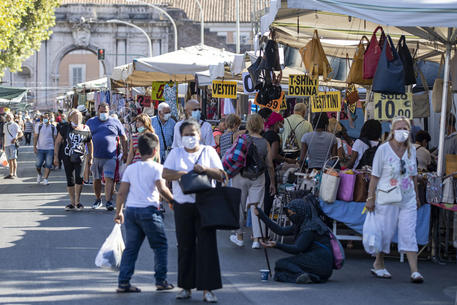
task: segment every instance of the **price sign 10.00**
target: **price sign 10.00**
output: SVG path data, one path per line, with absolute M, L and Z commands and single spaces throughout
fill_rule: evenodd
M 413 119 L 412 98 L 412 93 L 398 94 L 394 94 L 374 93 L 374 118 L 378 120 L 391 120 L 395 117 L 399 116 L 403 116 L 409 119 Z

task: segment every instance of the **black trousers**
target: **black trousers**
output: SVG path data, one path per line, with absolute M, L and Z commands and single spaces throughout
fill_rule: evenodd
M 30 132 L 24 132 L 25 141 L 26 145 L 30 145 L 31 143 L 31 139 L 32 133 Z
M 222 288 L 222 284 L 221 277 L 217 245 L 216 230 L 200 229 L 200 218 L 196 204 L 188 203 L 174 205 L 174 210 L 178 248 L 178 286 L 184 289 L 213 290 Z
M 75 184 L 82 185 L 83 183 L 83 166 L 84 162 L 76 163 L 71 162 L 69 157 L 65 156 L 64 155 L 63 161 L 67 182 L 67 186 L 70 187 L 74 186 Z

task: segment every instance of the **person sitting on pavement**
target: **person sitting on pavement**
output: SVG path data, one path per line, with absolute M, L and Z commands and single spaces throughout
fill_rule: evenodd
M 50 174 L 51 170 L 53 166 L 53 161 L 55 140 L 57 136 L 57 128 L 52 124 L 49 113 L 44 113 L 41 117 L 41 124 L 37 124 L 35 127 L 34 146 L 34 151 L 36 155 L 37 184 L 40 184 L 40 182 L 44 185 L 49 185 L 48 178 Z M 45 171 L 43 177 L 41 170 L 44 163 L 45 165 Z
M 78 110 L 74 109 L 69 113 L 68 117 L 70 124 L 65 124 L 61 126 L 56 141 L 54 151 L 54 165 L 57 166 L 60 164 L 60 159 L 62 158 L 66 176 L 67 184 L 67 189 L 70 199 L 70 203 L 64 208 L 69 211 L 76 209 L 81 211 L 84 207 L 80 202 L 80 198 L 83 186 L 83 178 L 85 159 L 86 158 L 89 165 L 92 163 L 93 155 L 92 135 L 88 126 L 82 124 L 83 116 Z M 63 147 L 63 156 L 60 155 L 61 147 Z
M 186 102 L 185 109 L 185 116 L 186 116 L 185 120 L 179 121 L 174 128 L 174 134 L 172 148 L 183 147 L 180 131 L 180 127 L 182 123 L 186 120 L 193 119 L 197 121 L 200 125 L 201 134 L 200 139 L 200 144 L 204 145 L 208 145 L 213 147 L 216 145 L 212 131 L 212 127 L 210 123 L 203 120 L 201 120 L 201 109 L 200 102 L 196 100 L 192 99 Z
M 14 117 L 12 113 L 6 113 L 6 123 L 4 123 L 3 130 L 4 137 L 3 142 L 4 148 L 8 162 L 9 170 L 9 174 L 3 178 L 7 179 L 14 179 L 17 175 L 17 168 L 18 146 L 17 146 L 18 139 L 22 137 L 22 131 L 19 125 L 14 121 Z
M 114 182 L 116 166 L 117 150 L 117 138 L 119 138 L 122 146 L 123 158 L 124 164 L 127 160 L 127 141 L 124 129 L 120 121 L 109 116 L 109 105 L 105 103 L 101 103 L 98 108 L 98 116 L 91 118 L 86 122 L 89 127 L 92 135 L 94 150 L 94 160 L 91 168 L 94 181 L 93 183 L 96 200 L 91 208 L 96 209 L 103 205 L 101 197 L 101 181 L 103 173 L 105 181 L 105 196 L 106 202 L 105 206 L 107 210 L 112 211 L 115 205 L 111 202 L 114 189 Z
M 140 136 L 147 132 L 156 135 L 151 123 L 149 116 L 143 113 L 138 115 L 134 120 L 137 133 L 133 133 L 131 137 L 129 151 L 126 164 L 129 165 L 138 161 L 142 160 L 139 150 L 138 145 L 138 140 Z M 158 148 L 154 161 L 159 162 L 160 164 L 159 150 Z
M 120 188 L 117 195 L 115 223 L 125 223 L 126 239 L 126 246 L 122 256 L 118 281 L 117 293 L 140 292 L 139 288 L 131 285 L 130 281 L 135 269 L 135 265 L 141 245 L 146 237 L 155 255 L 155 278 L 157 290 L 169 290 L 175 287 L 166 280 L 167 270 L 168 246 L 163 219 L 163 215 L 160 210 L 159 194 L 171 204 L 173 200 L 173 196 L 162 178 L 163 166 L 154 160 L 158 154 L 159 145 L 157 136 L 147 131 L 138 138 L 138 148 L 142 159 L 127 167 L 122 177 Z M 122 211 L 125 204 L 125 212 Z
M 151 123 L 159 138 L 160 150 L 160 158 L 162 165 L 171 149 L 173 143 L 174 131 L 175 126 L 176 122 L 171 116 L 171 107 L 165 102 L 163 102 L 158 105 L 158 114 L 151 118 Z
M 314 195 L 309 195 L 303 199 L 295 199 L 291 201 L 286 205 L 285 209 L 287 216 L 292 223 L 290 226 L 282 227 L 270 220 L 268 216 L 260 209 L 256 208 L 254 212 L 266 225 L 270 230 L 279 235 L 286 236 L 295 235 L 295 239 L 294 243 L 286 244 L 273 241 L 260 241 L 263 246 L 269 248 L 275 248 L 294 255 L 276 261 L 275 266 L 274 280 L 281 282 L 285 282 L 301 284 L 314 283 L 324 283 L 329 279 L 333 271 L 333 255 L 328 228 L 320 218 L 316 205 L 320 205 Z

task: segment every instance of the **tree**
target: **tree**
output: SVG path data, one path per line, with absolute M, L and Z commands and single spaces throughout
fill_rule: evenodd
M 54 12 L 59 3 L 59 0 L 0 0 L 0 78 L 3 77 L 4 70 L 8 69 L 13 72 L 21 71 L 22 62 L 39 50 L 43 40 L 49 39 L 52 33 L 51 29 L 55 24 L 55 19 Z

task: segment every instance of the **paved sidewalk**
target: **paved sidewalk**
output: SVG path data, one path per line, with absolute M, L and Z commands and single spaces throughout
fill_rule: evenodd
M 85 185 L 82 202 L 87 208 L 80 212 L 66 212 L 63 207 L 68 204 L 64 171 L 58 170 L 51 173 L 49 186 L 37 185 L 32 147 L 21 147 L 19 167 L 19 178 L 15 180 L 0 179 L 0 304 L 72 304 L 85 305 L 108 304 L 112 305 L 145 304 L 201 304 L 202 292 L 195 292 L 191 301 L 175 301 L 176 289 L 169 292 L 155 292 L 153 273 L 153 254 L 146 242 L 141 250 L 132 283 L 142 288 L 143 293 L 116 295 L 117 273 L 96 268 L 94 262 L 97 251 L 113 227 L 113 213 L 103 209 L 95 210 L 90 209 L 93 198 L 91 187 Z M 335 272 L 327 284 L 307 285 L 284 284 L 271 281 L 264 283 L 260 282 L 258 270 L 265 267 L 263 250 L 252 250 L 248 242 L 244 248 L 237 248 L 228 241 L 229 232 L 219 232 L 218 241 L 224 288 L 216 292 L 220 304 L 328 304 L 411 305 L 438 304 L 455 305 L 457 286 L 457 264 L 438 265 L 420 260 L 420 268 L 427 281 L 422 285 L 414 285 L 409 282 L 408 266 L 395 259 L 388 259 L 387 266 L 393 275 L 393 280 L 381 280 L 373 278 L 369 271 L 373 260 L 361 250 L 350 251 L 344 269 Z M 169 241 L 169 280 L 176 285 L 177 256 L 173 217 L 172 212 L 167 211 L 165 218 L 166 228 Z M 269 250 L 272 265 L 275 260 L 288 255 L 276 250 Z M 5 169 L 0 169 L 0 174 L 4 173 Z

